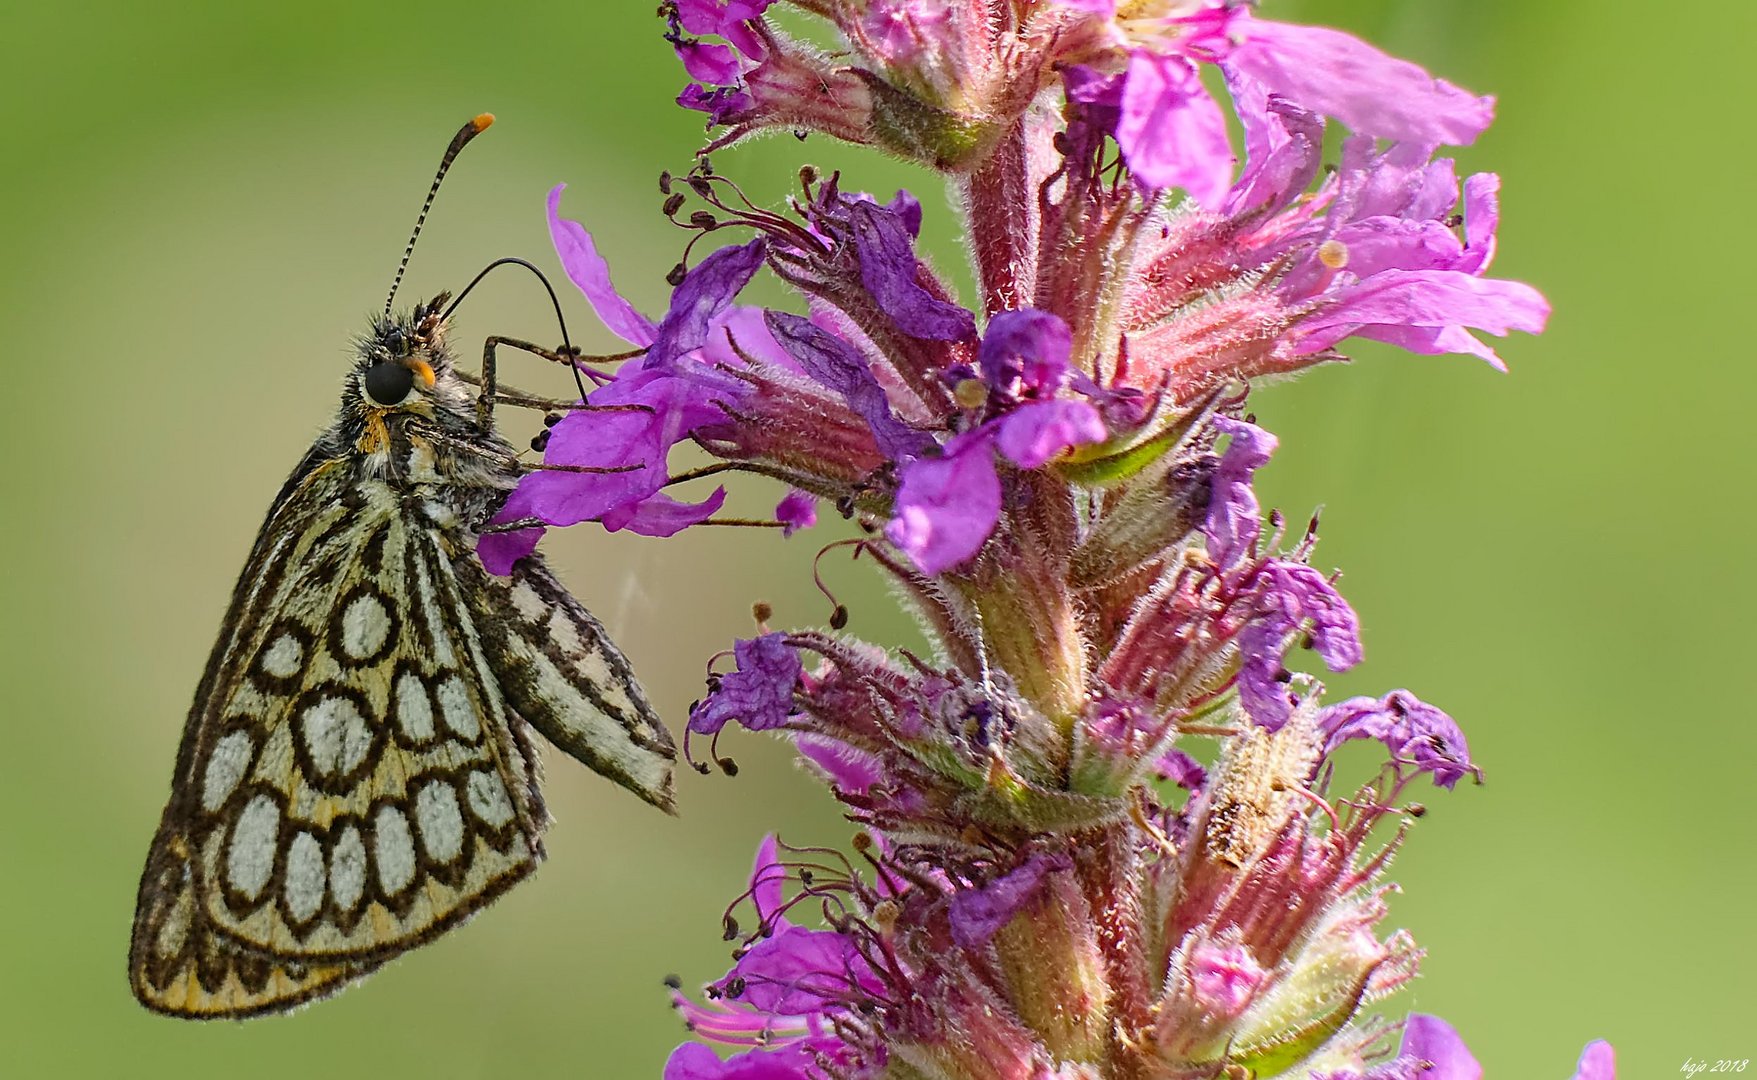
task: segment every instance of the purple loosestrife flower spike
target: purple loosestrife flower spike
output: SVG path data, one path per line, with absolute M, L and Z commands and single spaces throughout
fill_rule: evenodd
M 967 0 L 666 0 L 664 33 L 691 81 L 680 100 L 708 114 L 710 151 L 770 129 L 872 145 L 940 174 L 957 198 L 976 289 L 963 298 L 925 256 L 923 208 L 907 191 L 884 203 L 811 166 L 787 201 L 750 196 L 705 163 L 666 183 L 665 216 L 719 248 L 692 264 L 656 322 L 621 299 L 588 233 L 548 208 L 558 255 L 606 326 L 640 350 L 551 431 L 547 460 L 622 471 L 535 474 L 512 491 L 498 517 L 666 534 L 717 513 L 723 493 L 675 493 L 667 457 L 680 442 L 766 481 L 783 535 L 814 522 L 819 499 L 860 531 L 850 544 L 919 618 L 930 648 L 903 651 L 806 624 L 737 641 L 688 717 L 696 746 L 740 728 L 788 740 L 858 829 L 849 854 L 762 842 L 749 886 L 724 919 L 730 968 L 672 1003 L 694 1034 L 666 1064 L 670 1080 L 1094 1080 L 1099 1077 L 1284 1077 L 1308 1080 L 1456 1080 L 1481 1074 L 1458 1032 L 1433 1016 L 1400 1018 L 1391 997 L 1418 975 L 1424 952 L 1390 918 L 1389 863 L 1421 815 L 1406 793 L 1422 776 L 1444 790 L 1478 772 L 1458 722 L 1405 690 L 1326 703 L 1322 677 L 1363 662 L 1361 619 L 1315 556 L 1316 523 L 1294 535 L 1254 489 L 1278 442 L 1247 410 L 1255 385 L 1337 360 L 1359 339 L 1503 362 L 1477 334 L 1542 330 L 1549 305 L 1531 285 L 1489 277 L 1502 219 L 1499 176 L 1461 174 L 1439 148 L 1471 143 L 1491 120 L 1493 103 L 1336 30 L 1274 22 L 1231 0 Z M 1357 738 L 1382 743 L 1385 765 L 1358 778 L 1337 750 Z M 759 275 L 795 294 L 779 311 L 736 303 Z M 1576 1080 L 1608 1076 L 1610 1048 L 1592 1045 Z M 791 31 L 796 16 L 820 20 L 811 42 Z M 483 541 L 514 551 L 532 535 Z

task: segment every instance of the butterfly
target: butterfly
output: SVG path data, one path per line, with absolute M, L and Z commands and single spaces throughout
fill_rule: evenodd
M 402 315 L 386 309 L 359 341 L 335 422 L 306 453 L 271 505 L 236 587 L 186 722 L 168 800 L 141 879 L 129 958 L 131 988 L 147 1009 L 185 1018 L 244 1017 L 282 1011 L 336 991 L 467 919 L 537 867 L 547 820 L 532 729 L 570 756 L 670 812 L 674 747 L 622 654 L 597 621 L 532 553 L 503 577 L 488 573 L 475 553 L 478 535 L 527 466 L 492 427 L 494 344 L 489 338 L 480 379 L 457 372 L 446 341 L 448 296 L 442 294 Z M 417 223 L 416 236 L 452 158 L 493 119 L 484 113 L 454 137 Z

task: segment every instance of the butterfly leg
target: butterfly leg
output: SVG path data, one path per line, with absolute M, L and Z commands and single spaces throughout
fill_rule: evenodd
M 505 345 L 568 367 L 579 377 L 579 364 L 608 364 L 630 359 L 643 353 L 643 349 L 599 356 L 584 356 L 576 350 L 553 350 L 528 341 L 496 334 L 484 341 L 482 372 L 479 383 L 482 389 L 477 402 L 478 424 L 484 432 L 488 432 L 492 405 L 498 401 L 527 407 L 545 409 L 565 409 L 578 407 L 573 404 L 519 393 L 497 394 L 496 347 Z

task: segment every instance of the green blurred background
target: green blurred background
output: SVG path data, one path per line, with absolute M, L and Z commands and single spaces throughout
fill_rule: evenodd
M 5 360 L 4 744 L 0 748 L 0 1074 L 23 1076 L 652 1076 L 680 1034 L 659 982 L 670 971 L 695 984 L 725 967 L 718 921 L 765 829 L 801 842 L 844 840 L 849 829 L 775 745 L 733 737 L 740 777 L 681 777 L 682 819 L 663 819 L 567 761 L 551 763 L 552 857 L 542 873 L 473 923 L 334 1000 L 288 1018 L 197 1027 L 148 1016 L 130 1000 L 123 965 L 137 873 L 161 805 L 187 701 L 262 509 L 333 406 L 349 340 L 380 300 L 440 148 L 463 118 L 487 108 L 501 119 L 452 173 L 402 297 L 454 288 L 495 255 L 524 254 L 552 267 L 540 204 L 558 180 L 639 303 L 656 311 L 682 238 L 657 215 L 656 173 L 685 167 L 701 128 L 668 102 L 680 82 L 647 1 L 542 6 L 428 4 L 14 4 L 1 45 Z M 1712 0 L 1679 14 L 1579 0 L 1269 3 L 1268 15 L 1338 24 L 1501 101 L 1501 121 L 1463 160 L 1506 176 L 1501 273 L 1540 284 L 1557 308 L 1549 334 L 1506 344 L 1510 376 L 1470 361 L 1360 349 L 1358 362 L 1261 393 L 1256 406 L 1284 444 L 1265 494 L 1295 515 L 1327 505 L 1321 563 L 1347 568 L 1346 590 L 1366 620 L 1369 661 L 1338 692 L 1409 686 L 1459 716 L 1491 781 L 1437 798 L 1398 863 L 1394 918 L 1431 950 L 1424 979 L 1391 1006 L 1442 1013 L 1464 1032 L 1494 1078 L 1566 1078 L 1585 1040 L 1613 1038 L 1627 1079 L 1674 1075 L 1685 1059 L 1757 1057 L 1751 708 L 1741 682 L 1753 591 L 1750 298 L 1751 4 Z M 767 531 L 699 530 L 670 541 L 641 541 L 581 527 L 548 543 L 567 580 L 610 623 L 675 725 L 710 655 L 750 628 L 749 602 L 770 599 L 782 624 L 820 622 L 827 606 L 809 587 L 809 557 L 832 530 L 785 543 Z M 717 159 L 758 198 L 775 199 L 801 161 L 847 168 L 850 187 L 923 192 L 940 265 L 962 267 L 937 188 L 903 167 L 831 143 L 775 138 Z M 536 286 L 507 273 L 462 311 L 460 341 L 499 331 L 551 338 Z M 865 636 L 895 643 L 911 636 L 862 567 L 831 558 L 827 570 Z M 515 355 L 504 378 L 560 391 Z M 612 345 L 570 295 L 576 332 Z M 753 488 L 738 497 L 756 511 L 778 493 Z

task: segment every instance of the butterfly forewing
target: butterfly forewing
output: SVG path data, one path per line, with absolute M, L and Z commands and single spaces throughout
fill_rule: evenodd
M 156 1010 L 190 1017 L 243 1016 L 285 1008 L 336 990 L 462 920 L 535 869 L 547 820 L 527 720 L 569 754 L 662 807 L 670 807 L 672 745 L 616 646 L 534 555 L 519 563 L 512 578 L 493 577 L 477 561 L 472 527 L 511 481 L 509 448 L 494 435 L 465 428 L 468 400 L 433 332 L 437 407 L 412 417 L 367 409 L 352 428 L 345 398 L 343 420 L 309 453 L 272 508 L 242 576 L 188 721 L 169 802 L 142 881 L 129 967 L 137 997 Z

